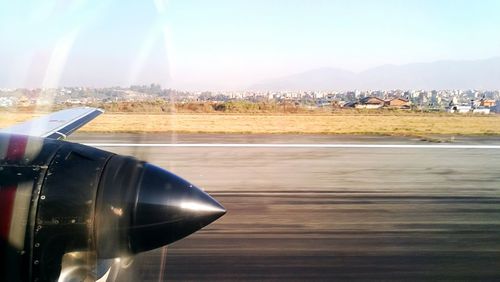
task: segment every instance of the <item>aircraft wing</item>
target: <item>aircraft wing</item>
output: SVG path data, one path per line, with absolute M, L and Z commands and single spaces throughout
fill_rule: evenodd
M 79 108 L 75 108 L 67 109 L 52 113 L 51 114 L 34 119 L 0 130 L 0 133 L 4 133 L 24 135 L 35 136 L 56 139 L 64 138 L 78 129 L 105 111 L 97 108 L 85 107 L 81 107 Z

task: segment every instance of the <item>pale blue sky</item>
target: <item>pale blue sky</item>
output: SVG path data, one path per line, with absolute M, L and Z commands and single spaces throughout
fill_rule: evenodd
M 187 89 L 239 89 L 261 80 L 322 67 L 334 67 L 357 71 L 384 64 L 400 64 L 441 60 L 467 60 L 500 56 L 500 1 L 457 1 L 349 0 L 342 1 L 300 0 L 247 0 L 191 1 L 187 0 L 155 1 L 100 0 L 92 1 L 76 0 L 0 1 L 0 87 L 69 86 L 108 86 L 155 82 L 167 87 Z

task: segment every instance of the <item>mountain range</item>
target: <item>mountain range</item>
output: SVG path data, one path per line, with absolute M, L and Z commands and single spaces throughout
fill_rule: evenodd
M 402 89 L 474 89 L 495 90 L 500 89 L 500 57 L 487 59 L 463 61 L 439 61 L 427 63 L 416 63 L 401 65 L 385 65 L 373 68 L 357 73 L 335 68 L 321 68 L 265 81 L 252 85 L 249 90 L 268 91 L 281 91 L 320 90 L 350 90 L 357 89 L 364 90 L 375 89 L 379 90 Z

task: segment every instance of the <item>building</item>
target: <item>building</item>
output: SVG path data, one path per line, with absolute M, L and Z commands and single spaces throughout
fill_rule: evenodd
M 385 104 L 387 107 L 405 109 L 409 109 L 410 107 L 410 105 L 409 100 L 403 98 L 397 97 L 389 100 L 385 100 Z
M 14 100 L 13 102 L 12 98 L 4 97 L 0 97 L 0 107 L 12 107 L 14 104 Z
M 474 108 L 472 112 L 476 114 L 488 114 L 490 113 L 490 109 L 489 107 L 485 107 L 479 106 L 481 107 Z
M 472 109 L 473 108 L 469 105 L 455 105 L 448 108 L 447 111 L 450 112 L 455 113 L 453 112 L 460 113 L 469 113 Z
M 360 101 L 355 106 L 355 108 L 374 109 L 378 109 L 384 107 L 385 103 L 386 102 L 382 99 L 376 97 L 370 96 L 360 99 Z
M 486 107 L 490 108 L 495 107 L 496 103 L 496 101 L 495 100 L 481 99 L 480 102 L 480 106 L 485 107 Z

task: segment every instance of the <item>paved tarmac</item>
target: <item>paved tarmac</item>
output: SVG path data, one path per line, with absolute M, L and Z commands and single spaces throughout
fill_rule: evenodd
M 168 247 L 138 255 L 130 266 L 120 272 L 119 281 L 202 280 L 214 281 L 281 280 L 293 281 L 366 280 L 496 280 L 500 280 L 500 149 L 348 148 L 244 148 L 106 147 L 109 151 L 136 156 L 166 168 L 203 188 L 221 202 L 229 210 L 225 216 L 201 231 Z M 85 142 L 148 143 L 300 143 L 398 144 L 435 144 L 404 137 L 302 135 L 220 135 L 124 134 L 104 135 L 79 133 L 72 137 L 71 141 Z M 451 144 L 500 144 L 499 137 L 450 138 Z

